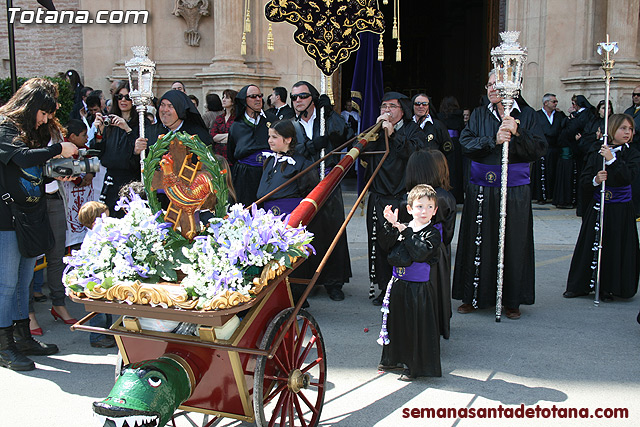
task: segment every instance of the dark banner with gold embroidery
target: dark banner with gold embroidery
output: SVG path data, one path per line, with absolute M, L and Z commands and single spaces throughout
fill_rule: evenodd
M 317 65 L 325 75 L 330 76 L 340 64 L 348 60 L 351 53 L 359 48 L 359 40 L 357 34 L 362 31 L 370 31 L 378 34 L 384 32 L 384 18 L 382 12 L 377 9 L 377 0 L 270 0 L 265 6 L 265 15 L 268 20 L 274 22 L 288 22 L 297 27 L 294 38 L 297 43 L 303 46 L 307 54 L 314 59 Z

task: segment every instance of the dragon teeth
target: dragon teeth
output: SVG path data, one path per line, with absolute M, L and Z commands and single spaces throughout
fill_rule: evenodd
M 128 427 L 141 427 L 149 425 L 150 426 L 157 426 L 157 417 L 153 416 L 140 416 L 118 417 L 112 418 L 101 415 L 94 413 L 93 415 L 97 422 L 97 427 L 105 427 L 106 421 L 110 421 L 117 427 L 123 427 L 126 423 Z

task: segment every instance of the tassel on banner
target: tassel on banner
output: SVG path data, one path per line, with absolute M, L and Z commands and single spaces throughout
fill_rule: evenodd
M 401 62 L 401 43 L 399 38 L 398 40 L 396 54 L 396 62 Z
M 332 105 L 334 105 L 334 99 L 332 87 L 332 76 L 328 76 L 330 77 L 327 77 L 327 94 L 329 98 Z
M 378 61 L 382 62 L 383 60 L 384 62 L 384 50 L 383 37 L 383 33 L 381 33 L 380 36 L 379 40 L 378 53 Z
M 250 33 L 251 31 L 251 27 L 250 10 L 249 1 L 247 0 L 246 5 L 246 11 L 244 27 L 244 32 L 246 33 Z
M 397 39 L 398 37 L 398 30 L 397 21 L 396 17 L 394 17 L 392 31 L 392 37 L 393 39 Z
M 383 5 L 388 5 L 388 0 L 383 0 Z
M 270 51 L 274 51 L 275 46 L 274 42 L 274 38 L 272 29 L 272 25 L 273 24 L 269 23 L 267 39 L 267 50 Z
M 241 55 L 245 56 L 247 53 L 247 49 L 246 34 L 247 33 L 243 32 L 241 46 Z

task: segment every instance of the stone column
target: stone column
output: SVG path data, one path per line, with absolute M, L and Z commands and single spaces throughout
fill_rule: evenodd
M 209 71 L 223 71 L 228 72 L 232 71 L 243 72 L 249 71 L 245 63 L 245 59 L 240 53 L 242 36 L 244 11 L 244 2 L 237 0 L 217 0 L 212 3 L 212 12 L 214 19 L 215 39 L 214 57 L 212 58 Z
M 264 0 L 250 0 L 250 11 L 252 31 L 247 36 L 247 51 L 246 62 L 247 66 L 255 70 L 259 73 L 273 73 L 273 67 L 267 48 L 267 41 L 268 23 L 264 15 Z M 289 25 L 282 22 L 281 25 Z
M 619 52 L 615 55 L 616 67 L 620 73 L 624 74 L 627 70 L 637 75 L 638 58 L 636 56 L 638 40 L 640 4 L 638 0 L 609 0 L 607 7 L 607 24 L 606 28 L 610 41 L 617 41 L 619 48 Z

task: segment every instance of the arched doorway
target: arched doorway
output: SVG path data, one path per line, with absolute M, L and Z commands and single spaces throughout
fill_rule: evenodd
M 472 108 L 477 106 L 490 68 L 490 49 L 499 44 L 498 35 L 505 27 L 506 0 L 449 0 L 445 2 L 430 0 L 400 0 L 400 26 L 402 62 L 395 62 L 397 41 L 392 38 L 393 0 L 386 6 L 379 4 L 385 16 L 387 30 L 384 35 L 385 57 L 383 64 L 384 90 L 398 91 L 410 96 L 422 92 L 429 94 L 437 108 L 444 96 L 452 95 L 457 98 L 462 108 Z M 349 99 L 356 54 L 342 65 L 340 81 L 342 99 Z

